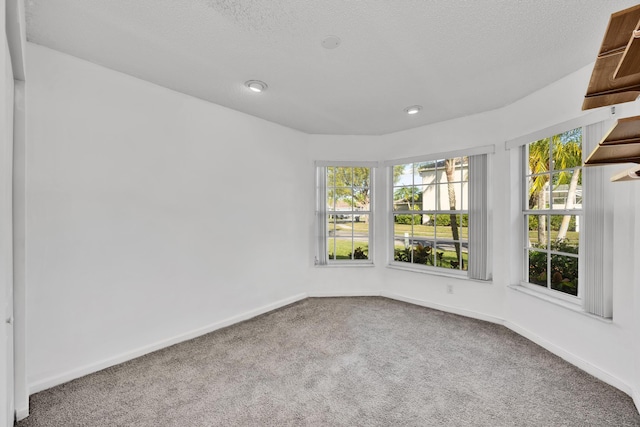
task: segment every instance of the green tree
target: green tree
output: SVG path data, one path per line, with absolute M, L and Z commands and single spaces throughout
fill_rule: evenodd
M 554 137 L 553 146 L 555 169 L 559 170 L 573 168 L 581 166 L 582 162 L 581 129 L 577 129 Z M 576 169 L 572 171 L 564 171 L 559 174 L 557 185 L 568 185 L 567 197 L 565 204 L 565 209 L 570 209 L 574 207 L 576 198 L 577 188 L 581 180 L 581 169 Z M 571 215 L 564 215 L 557 237 L 558 240 L 565 239 L 570 223 Z
M 403 202 L 407 204 L 409 210 L 415 210 L 416 204 L 421 203 L 423 195 L 419 187 L 415 186 L 410 186 L 406 187 L 401 187 L 397 189 L 394 193 L 394 201 L 399 202 L 399 201 Z
M 362 207 L 368 206 L 370 202 L 370 168 L 366 167 L 328 167 L 327 172 L 328 202 L 332 204 L 340 200 L 347 202 L 351 208 Z
M 329 189 L 327 197 L 327 201 L 331 204 L 340 200 L 346 201 L 352 208 L 369 206 L 370 200 L 370 193 L 371 183 L 370 168 L 366 167 L 327 167 L 327 188 Z M 393 179 L 395 184 L 399 180 L 404 171 L 404 165 L 396 165 L 393 169 Z
M 549 180 L 549 175 L 543 173 L 549 171 L 550 153 L 550 138 L 545 138 L 534 142 L 529 145 L 529 156 L 528 160 L 529 166 L 529 170 L 531 174 L 543 174 L 534 176 L 530 179 L 529 196 L 529 209 L 537 208 L 543 210 L 546 206 L 546 194 L 545 187 Z M 539 243 L 546 242 L 546 216 L 539 215 L 537 235 Z

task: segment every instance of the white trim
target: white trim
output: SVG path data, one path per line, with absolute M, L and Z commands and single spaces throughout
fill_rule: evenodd
M 431 154 L 399 159 L 388 160 L 383 162 L 383 166 L 391 166 L 410 163 L 422 162 L 429 161 L 452 158 L 478 155 L 485 154 L 491 154 L 495 153 L 495 144 L 485 146 L 475 147 L 445 152 L 435 153 Z
M 537 344 L 571 364 L 601 380 L 602 381 L 622 391 L 635 399 L 632 395 L 633 391 L 629 384 L 576 355 L 546 340 L 517 324 L 510 321 L 505 321 L 504 326 L 521 336 Z
M 355 267 L 375 267 L 373 260 L 371 258 L 368 260 L 332 260 L 327 262 L 327 264 L 315 264 L 314 267 L 319 268 L 337 268 L 335 267 L 341 268 L 348 267 L 346 268 Z
M 637 389 L 633 389 L 632 391 L 632 395 L 631 396 L 634 403 L 638 412 L 640 413 L 640 393 Z
M 381 297 L 381 291 L 377 290 L 370 291 L 366 291 L 349 291 L 341 292 L 343 291 L 335 292 L 309 292 L 308 295 L 309 298 L 321 298 L 344 297 Z
M 470 310 L 429 302 L 398 294 L 392 292 L 382 291 L 380 296 L 387 298 L 438 310 L 463 316 L 496 324 L 502 325 L 504 324 L 504 320 L 498 317 Z
M 26 407 L 22 407 L 18 408 L 18 407 L 15 408 L 15 412 L 16 420 L 20 421 L 28 417 L 29 415 L 29 408 L 28 406 Z
M 549 287 L 521 280 L 519 284 L 511 285 L 515 289 L 525 291 L 525 293 L 530 293 L 535 296 L 539 296 L 545 300 L 562 301 L 573 306 L 577 309 L 582 310 L 582 298 L 550 288 Z M 526 257 L 528 254 L 524 253 Z
M 309 296 L 305 293 L 301 293 L 249 311 L 179 335 L 111 357 L 73 369 L 68 371 L 35 381 L 29 385 L 29 395 L 33 394 L 70 381 L 107 368 L 142 356 L 166 347 L 198 337 L 206 334 L 241 322 L 305 299 Z
M 316 160 L 314 163 L 315 167 L 364 167 L 375 168 L 380 166 L 380 162 L 376 161 L 342 161 L 320 160 Z
M 409 262 L 390 260 L 386 267 L 392 269 L 400 270 L 446 277 L 467 280 L 472 280 L 487 283 L 487 281 L 482 281 L 478 279 L 472 279 L 468 276 L 467 271 L 462 270 L 450 269 L 419 264 L 415 264 Z
M 524 135 L 512 139 L 505 142 L 505 149 L 508 150 L 522 146 L 538 140 L 562 133 L 569 130 L 585 126 L 602 121 L 610 119 L 612 116 L 609 108 L 604 108 L 567 121 Z
M 605 318 L 585 311 L 581 304 L 581 301 L 573 297 L 577 301 L 571 301 L 563 298 L 565 295 L 551 295 L 544 292 L 546 288 L 539 286 L 540 290 L 530 288 L 527 286 L 538 286 L 532 284 L 524 283 L 524 282 L 518 285 L 509 285 L 508 288 L 515 291 L 523 293 L 542 300 L 567 309 L 595 320 L 612 325 L 613 321 L 611 318 Z M 556 291 L 548 291 L 551 292 L 558 292 Z

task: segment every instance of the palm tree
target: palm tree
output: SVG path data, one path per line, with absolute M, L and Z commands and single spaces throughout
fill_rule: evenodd
M 421 202 L 422 197 L 422 193 L 419 188 L 415 186 L 409 187 L 401 187 L 397 189 L 394 193 L 394 201 L 401 201 L 407 204 L 408 210 L 415 210 L 416 204 Z
M 452 212 L 456 209 L 456 201 L 455 188 L 453 183 L 455 179 L 454 175 L 456 162 L 458 160 L 460 161 L 460 167 L 462 167 L 462 159 L 453 159 L 446 159 L 444 165 L 448 186 L 447 184 L 448 191 L 449 207 Z M 456 215 L 452 213 L 450 216 L 451 227 L 457 259 L 459 260 L 461 268 L 465 268 L 462 263 L 461 250 L 459 239 L 459 232 Z
M 545 209 L 547 205 L 547 193 L 545 189 L 549 183 L 550 177 L 547 173 L 550 169 L 550 160 L 553 159 L 555 171 L 579 167 L 582 163 L 581 136 L 581 129 L 579 128 L 549 138 L 545 138 L 534 142 L 529 145 L 529 173 L 533 175 L 530 180 L 529 195 L 529 208 Z M 557 182 L 552 183 L 556 186 L 568 184 L 568 189 L 565 209 L 573 208 L 581 174 L 578 168 L 571 171 L 563 171 L 558 174 Z M 538 222 L 538 243 L 546 242 L 546 216 L 540 215 Z M 565 215 L 559 230 L 557 240 L 565 239 L 568 229 L 571 215 Z
M 529 173 L 535 176 L 530 177 L 529 190 L 529 209 L 536 207 L 539 209 L 545 209 L 547 202 L 546 198 L 547 192 L 545 189 L 549 180 L 549 175 L 543 173 L 549 172 L 550 152 L 550 138 L 545 138 L 534 142 L 529 145 L 528 161 L 529 169 Z M 537 231 L 538 243 L 546 242 L 547 238 L 546 231 L 546 216 L 540 215 L 538 218 L 538 229 Z
M 582 152 L 581 145 L 575 138 L 571 140 L 563 140 L 564 133 L 555 137 L 553 142 L 555 169 L 559 170 L 572 168 L 581 166 L 582 162 Z M 575 169 L 572 171 L 564 171 L 559 174 L 558 185 L 568 184 L 567 198 L 565 204 L 565 209 L 570 209 L 574 207 L 578 185 L 580 181 L 581 173 L 581 169 Z M 557 239 L 560 240 L 565 239 L 569 226 L 571 215 L 564 215 L 558 234 Z

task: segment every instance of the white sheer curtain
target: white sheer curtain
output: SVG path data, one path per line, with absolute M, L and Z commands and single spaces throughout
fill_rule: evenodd
M 327 220 L 326 213 L 327 209 L 326 200 L 326 166 L 316 164 L 316 250 L 315 265 L 327 265 Z
M 584 264 L 582 284 L 584 288 L 583 297 L 583 307 L 586 312 L 606 318 L 612 318 L 612 271 L 610 271 L 613 250 L 612 239 L 605 236 L 612 236 L 613 220 L 611 192 L 606 189 L 607 182 L 604 167 L 600 166 L 583 168 L 583 181 L 585 192 L 583 192 L 584 216 L 582 231 L 583 237 L 580 250 L 584 253 L 582 259 Z M 606 122 L 600 122 L 585 126 L 583 138 L 583 161 L 598 144 L 606 132 Z
M 490 264 L 488 203 L 488 160 L 486 154 L 469 156 L 469 255 L 468 274 L 469 278 L 481 280 L 489 280 L 491 277 Z

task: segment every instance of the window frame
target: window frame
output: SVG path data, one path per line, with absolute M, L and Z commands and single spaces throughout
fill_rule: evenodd
M 439 166 L 439 162 L 449 159 L 461 159 L 469 156 L 452 157 L 426 160 L 417 160 L 407 163 L 395 163 L 389 169 L 391 185 L 390 198 L 390 243 L 390 264 L 399 268 L 405 268 L 463 277 L 468 277 L 468 264 L 466 269 L 437 266 L 434 259 L 434 265 L 426 265 L 409 261 L 395 261 L 395 243 L 396 239 L 395 230 L 395 215 L 429 215 L 435 218 L 439 215 L 458 215 L 460 219 L 466 214 L 469 219 L 469 161 L 465 166 L 461 166 L 462 173 L 466 170 L 467 180 L 462 179 L 452 182 L 466 188 L 466 198 L 461 193 L 460 208 L 455 210 L 438 208 L 441 200 L 441 187 L 448 182 L 439 180 L 438 174 L 443 172 L 444 166 Z M 427 187 L 433 185 L 435 189 L 433 209 L 422 209 L 411 211 L 398 211 L 393 208 L 395 201 L 394 193 L 397 188 Z M 415 171 L 415 165 L 428 162 L 435 162 L 435 175 L 433 184 L 427 184 L 413 182 L 409 185 L 396 185 L 393 181 L 393 175 L 394 167 L 399 165 L 410 166 Z M 438 243 L 444 242 L 454 244 L 458 242 L 461 246 L 465 241 L 467 245 L 467 259 L 469 252 L 469 243 L 468 226 L 466 239 L 460 238 L 456 241 L 444 238 L 439 238 L 437 234 L 438 225 L 434 221 L 434 235 L 424 240 L 432 244 L 432 251 L 437 251 Z M 411 242 L 415 241 L 416 236 L 412 233 L 409 237 Z M 414 225 L 412 220 L 411 229 L 413 230 Z M 462 229 L 462 219 L 459 228 Z M 415 178 L 415 172 L 411 173 Z M 410 242 L 411 247 L 415 244 Z M 466 202 L 466 209 L 463 207 Z
M 378 162 L 346 161 L 315 161 L 316 181 L 316 251 L 313 265 L 322 267 L 333 266 L 372 266 L 374 262 L 374 204 L 376 187 L 375 182 L 376 170 L 378 166 Z M 350 215 L 352 220 L 357 212 L 368 216 L 368 240 L 367 259 L 329 259 L 328 252 L 329 229 L 327 227 L 327 216 L 338 211 L 328 209 L 327 199 L 329 187 L 326 182 L 327 172 L 330 167 L 369 168 L 369 209 L 365 211 L 355 209 L 340 211 L 343 215 Z M 352 233 L 352 250 L 356 250 L 353 245 L 354 237 Z M 360 188 L 352 185 L 351 188 Z
M 613 319 L 613 273 L 611 268 L 613 248 L 611 239 L 605 237 L 612 232 L 613 222 L 611 184 L 605 175 L 602 167 L 587 167 L 582 170 L 582 181 L 586 184 L 582 196 L 586 202 L 583 206 L 583 216 L 581 224 L 580 248 L 583 258 L 579 272 L 582 284 L 581 302 L 574 297 L 570 297 L 573 301 L 567 303 L 566 299 L 558 296 L 561 292 L 547 292 L 540 286 L 529 287 L 522 281 L 524 256 L 516 256 L 510 274 L 512 289 L 573 310 L 605 320 Z M 513 232 L 509 244 L 511 253 L 523 254 L 522 249 L 526 243 L 522 242 L 524 225 L 522 210 L 522 194 L 525 190 L 522 181 L 525 174 L 522 169 L 524 163 L 520 148 L 525 145 L 537 140 L 564 132 L 568 129 L 583 128 L 582 142 L 583 160 L 595 148 L 611 126 L 613 119 L 618 118 L 613 111 L 603 109 L 523 135 L 505 142 L 505 148 L 508 154 L 511 181 L 515 184 L 511 187 L 509 207 L 511 214 Z
M 529 238 L 529 230 L 528 217 L 532 215 L 544 215 L 548 218 L 546 230 L 549 236 L 548 240 L 551 244 L 551 217 L 568 215 L 576 217 L 581 225 L 584 221 L 584 199 L 581 195 L 582 200 L 580 209 L 553 209 L 553 193 L 551 184 L 554 173 L 579 170 L 582 175 L 584 170 L 581 160 L 581 165 L 563 169 L 555 169 L 552 158 L 553 154 L 553 144 L 549 143 L 549 170 L 541 173 L 530 173 L 528 161 L 529 146 L 538 140 L 546 138 L 552 138 L 557 135 L 576 129 L 581 128 L 581 141 L 582 159 L 585 155 L 584 144 L 585 126 L 570 127 L 563 131 L 557 132 L 522 145 L 520 148 L 521 170 L 520 218 L 522 241 L 521 249 L 522 253 L 521 284 L 525 288 L 577 305 L 582 305 L 584 290 L 584 233 L 579 231 L 578 242 L 578 253 L 576 254 L 551 250 L 550 244 L 545 250 L 541 248 L 536 251 L 546 253 L 547 272 L 551 271 L 551 255 L 567 256 L 578 259 L 578 269 L 577 296 L 551 288 L 551 279 L 547 273 L 547 285 L 543 286 L 528 281 L 529 255 L 531 248 L 528 244 Z M 528 209 L 528 178 L 541 175 L 549 175 L 549 208 L 543 209 Z
M 489 165 L 495 150 L 495 145 L 490 145 L 473 147 L 451 151 L 385 161 L 383 165 L 387 168 L 385 187 L 387 192 L 385 200 L 386 217 L 387 253 L 387 266 L 395 269 L 463 279 L 488 283 L 492 283 L 492 253 L 491 226 L 489 219 L 491 215 L 489 201 L 491 197 L 490 184 L 492 176 Z M 468 254 L 479 254 L 469 261 L 467 270 L 459 270 L 395 261 L 394 256 L 394 227 L 393 190 L 394 186 L 393 177 L 393 167 L 402 164 L 425 162 L 443 159 L 469 157 L 468 203 L 467 210 L 469 215 L 468 242 Z M 476 188 L 472 187 L 472 175 L 476 177 Z M 474 219 L 475 226 L 472 228 L 472 210 Z M 472 159 L 475 166 L 471 166 Z

